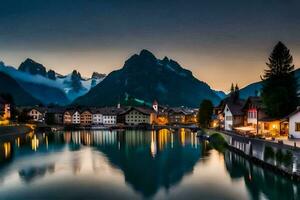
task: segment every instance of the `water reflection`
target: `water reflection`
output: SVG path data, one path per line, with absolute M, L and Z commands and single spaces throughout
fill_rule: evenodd
M 182 129 L 177 132 L 172 133 L 167 130 L 153 131 L 127 131 L 123 132 L 111 131 L 71 131 L 55 133 L 31 134 L 10 138 L 0 139 L 0 196 L 9 199 L 43 199 L 47 198 L 54 199 L 63 197 L 72 199 L 88 197 L 110 199 L 118 198 L 122 199 L 127 198 L 134 199 L 147 198 L 166 199 L 180 199 L 186 196 L 197 199 L 201 196 L 205 199 L 212 199 L 212 197 L 219 199 L 260 199 L 264 197 L 268 199 L 296 199 L 299 192 L 299 186 L 294 183 L 250 163 L 243 158 L 229 151 L 223 153 L 215 152 L 207 142 L 199 142 L 195 134 L 189 131 Z M 283 197 L 281 191 L 286 191 Z

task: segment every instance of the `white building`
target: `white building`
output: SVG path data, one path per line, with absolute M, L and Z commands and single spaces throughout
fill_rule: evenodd
M 300 108 L 296 108 L 298 109 L 292 113 L 288 116 L 289 122 L 289 137 L 292 138 L 300 138 Z
M 72 124 L 80 124 L 80 112 L 79 111 L 75 111 L 72 115 Z
M 244 124 L 244 114 L 242 110 L 244 103 L 245 102 L 239 101 L 235 102 L 228 102 L 225 106 L 224 111 L 223 109 L 224 115 L 224 129 L 230 131 L 234 129 L 236 127 L 243 126 Z
M 224 111 L 224 129 L 227 130 L 232 130 L 233 120 L 233 116 L 227 104 L 226 105 Z
M 152 124 L 154 119 L 154 110 L 150 109 L 136 107 L 132 107 L 121 114 L 124 115 L 125 115 L 125 123 L 129 125 L 147 124 Z
M 92 114 L 92 124 L 99 125 L 99 124 L 103 124 L 103 115 L 98 111 L 93 111 Z
M 117 115 L 109 114 L 103 114 L 103 124 L 106 125 L 115 125 L 117 122 Z
M 33 108 L 29 110 L 27 114 L 31 119 L 32 120 L 36 122 L 44 122 L 45 118 L 46 110 L 45 108 Z

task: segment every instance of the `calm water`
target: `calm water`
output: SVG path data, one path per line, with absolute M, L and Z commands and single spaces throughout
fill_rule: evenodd
M 210 148 L 209 144 L 200 142 L 193 133 L 182 130 L 177 133 L 170 133 L 165 130 L 158 132 L 136 131 L 117 132 L 101 131 L 84 131 L 38 134 L 29 133 L 26 137 L 4 138 L 0 139 L 0 199 L 113 199 L 224 199 L 281 199 L 299 199 L 300 186 L 250 163 L 241 157 L 229 151 L 221 153 Z

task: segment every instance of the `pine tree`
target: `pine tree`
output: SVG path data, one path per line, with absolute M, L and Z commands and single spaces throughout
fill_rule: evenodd
M 265 106 L 267 114 L 274 118 L 278 118 L 283 117 L 290 113 L 296 108 L 298 104 L 297 89 L 298 87 L 296 78 L 295 78 L 293 70 L 294 70 L 293 59 L 288 48 L 281 42 L 278 42 L 274 48 L 266 64 L 268 68 L 265 71 L 263 78 L 262 98 Z

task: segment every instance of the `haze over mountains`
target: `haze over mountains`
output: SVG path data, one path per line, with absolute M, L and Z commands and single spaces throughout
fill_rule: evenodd
M 40 64 L 29 58 L 22 62 L 18 68 L 7 66 L 2 62 L 0 62 L 0 77 L 7 81 L 8 88 L 16 88 L 8 90 L 2 85 L 0 89 L 0 93 L 11 93 L 15 100 L 19 105 L 34 105 L 38 103 L 46 104 L 57 104 L 61 105 L 76 104 L 90 106 L 102 106 L 115 105 L 128 95 L 150 102 L 157 100 L 161 104 L 173 106 L 179 106 L 198 107 L 200 103 L 203 99 L 210 99 L 215 105 L 227 95 L 222 91 L 215 91 L 209 85 L 193 76 L 192 72 L 182 67 L 175 61 L 166 57 L 162 59 L 158 59 L 150 52 L 143 49 L 140 53 L 132 56 L 126 61 L 121 69 L 114 71 L 107 75 L 94 72 L 90 78 L 83 78 L 79 71 L 73 70 L 69 75 L 62 75 Z M 246 99 L 247 97 L 256 95 L 262 86 L 262 82 L 256 82 L 248 85 L 240 90 L 240 94 L 241 98 Z M 298 68 L 295 72 L 296 77 L 300 77 L 300 71 Z
M 75 70 L 71 73 L 65 76 L 59 74 L 52 70 L 47 71 L 45 67 L 41 64 L 34 61 L 30 59 L 26 59 L 17 69 L 11 66 L 7 66 L 2 62 L 0 62 L 0 71 L 8 75 L 17 81 L 18 84 L 27 92 L 44 104 L 50 104 L 50 103 L 62 105 L 66 105 L 72 102 L 76 98 L 86 93 L 93 87 L 97 84 L 104 79 L 105 75 L 97 73 L 94 73 L 91 78 L 86 79 L 81 77 L 80 73 Z

